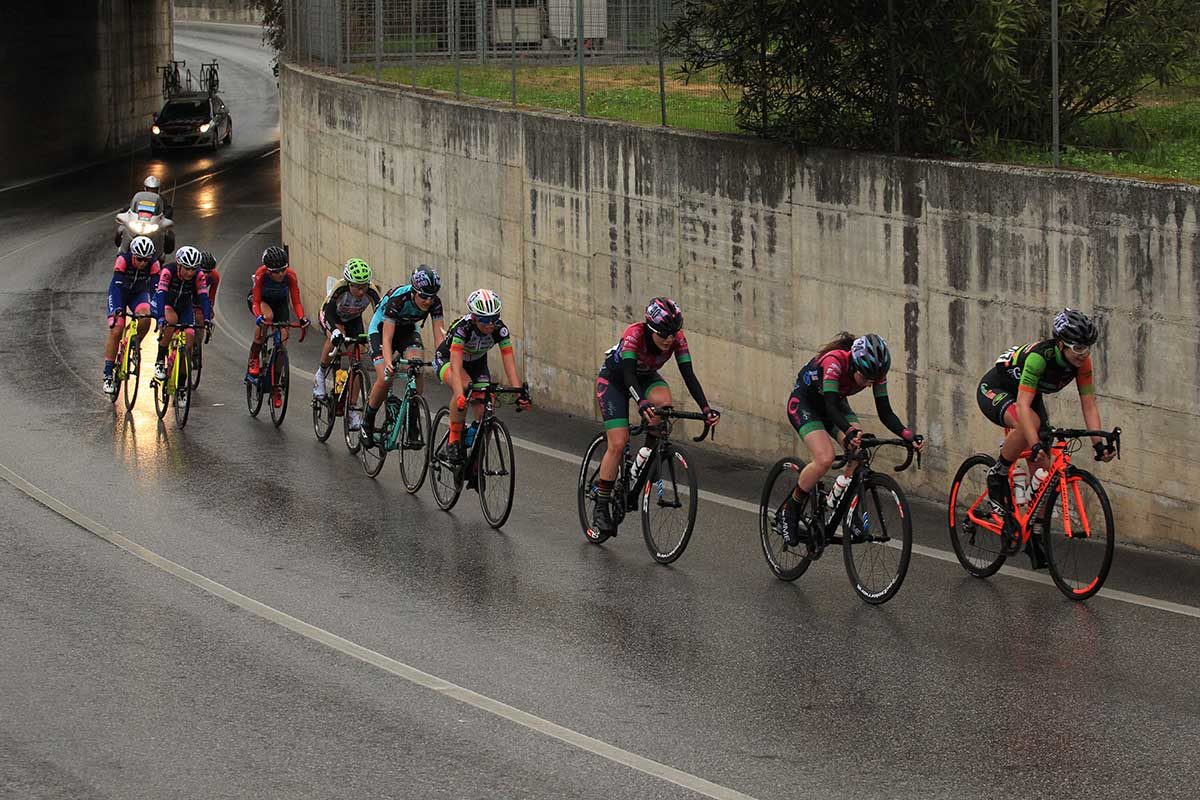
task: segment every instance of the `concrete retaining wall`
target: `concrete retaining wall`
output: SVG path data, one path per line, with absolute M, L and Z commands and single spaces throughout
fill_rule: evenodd
M 1126 429 L 1124 461 L 1099 467 L 1117 509 L 1120 539 L 1200 552 L 1200 190 L 1091 176 L 816 150 L 801 152 L 763 142 L 472 105 L 288 67 L 282 77 L 283 229 L 311 304 L 347 256 L 365 256 L 389 286 L 401 281 L 420 261 L 435 264 L 446 278 L 445 303 L 457 311 L 470 290 L 482 284 L 502 293 L 505 320 L 520 336 L 519 357 L 541 404 L 594 414 L 593 379 L 604 351 L 654 294 L 673 294 L 682 305 L 698 372 L 713 403 L 725 409 L 720 443 L 767 458 L 798 449 L 784 409 L 796 372 L 822 343 L 843 329 L 880 332 L 894 347 L 893 405 L 932 442 L 924 469 L 903 479 L 919 493 L 944 499 L 955 468 L 970 451 L 995 448 L 1000 432 L 983 419 L 973 398 L 977 381 L 1005 348 L 1045 335 L 1052 311 L 1068 304 L 1100 315 L 1103 332 L 1095 354 L 1104 424 Z M 1083 424 L 1075 392 L 1070 389 L 1048 402 L 1053 418 L 1065 424 Z M 873 405 L 861 395 L 853 404 L 866 418 Z M 678 376 L 671 378 L 677 396 L 686 395 Z
M 160 79 L 154 68 L 170 59 L 173 32 L 168 0 L 97 0 L 85 3 L 26 4 L 0 28 L 0 119 L 0 181 L 39 175 L 81 163 L 115 155 L 127 147 L 148 145 L 151 114 L 161 106 Z
M 174 15 L 176 20 L 183 21 L 220 22 L 262 24 L 262 13 L 247 0 L 174 0 Z

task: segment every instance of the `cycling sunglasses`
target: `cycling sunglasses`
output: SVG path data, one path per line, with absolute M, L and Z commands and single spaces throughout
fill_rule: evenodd
M 472 315 L 474 320 L 481 325 L 495 325 L 499 323 L 500 319 L 500 315 Z
M 285 271 L 288 269 L 288 265 L 284 265 L 283 267 L 277 267 L 279 268 L 271 267 L 267 267 L 267 271 L 274 273 L 280 273 Z
M 1066 346 L 1069 348 L 1071 352 L 1077 355 L 1088 355 L 1091 349 L 1091 345 L 1081 344 L 1067 344 Z
M 419 298 L 425 300 L 429 300 L 436 299 L 437 295 L 436 293 L 428 293 L 420 291 L 414 289 L 414 294 Z

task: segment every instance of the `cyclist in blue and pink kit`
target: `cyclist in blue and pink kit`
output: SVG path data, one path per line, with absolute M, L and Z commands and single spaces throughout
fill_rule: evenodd
M 175 263 L 164 266 L 160 272 L 157 290 L 150 308 L 160 329 L 157 354 L 154 367 L 155 376 L 158 381 L 166 381 L 165 360 L 168 341 L 173 332 L 163 327 L 165 323 L 189 326 L 186 332 L 189 349 L 195 334 L 195 312 L 197 305 L 202 311 L 207 325 L 211 325 L 212 313 L 206 276 L 200 269 L 203 259 L 201 251 L 191 246 L 182 246 L 175 251 Z
M 150 310 L 151 293 L 161 268 L 153 241 L 146 236 L 137 236 L 131 242 L 129 251 L 118 254 L 115 262 L 108 292 L 107 307 L 107 322 L 109 330 L 105 348 L 103 390 L 107 395 L 115 396 L 116 386 L 113 376 L 116 353 L 126 322 L 125 317 L 126 313 L 149 314 Z M 138 321 L 138 347 L 148 333 L 150 322 L 148 317 Z
M 709 406 L 699 381 L 695 374 L 687 341 L 682 331 L 683 318 L 681 308 L 670 298 L 656 297 L 647 305 L 644 321 L 629 325 L 623 333 L 620 342 L 608 351 L 597 378 L 595 390 L 606 432 L 607 446 L 594 489 L 597 500 L 594 523 L 597 529 L 611 535 L 614 531 L 610 509 L 611 494 L 623 453 L 629 438 L 629 399 L 636 401 L 639 413 L 649 425 L 659 422 L 653 409 L 672 406 L 670 387 L 658 372 L 673 356 L 690 394 L 705 415 L 707 424 L 716 425 L 721 412 Z M 653 436 L 648 436 L 647 445 L 653 447 Z

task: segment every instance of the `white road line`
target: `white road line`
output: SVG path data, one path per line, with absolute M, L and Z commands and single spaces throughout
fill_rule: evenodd
M 1095 596 L 1125 603 L 1200 619 L 1200 608 L 1117 590 L 1103 589 Z M 578 469 L 581 456 L 513 436 L 513 446 L 570 464 Z M 704 490 L 698 493 L 700 499 L 757 516 L 760 510 L 757 504 Z M 997 574 L 1043 585 L 1053 585 L 1052 579 L 1046 574 L 1006 565 Z M 957 558 L 952 552 L 915 544 L 911 548 L 914 554 L 957 565 Z M 241 336 L 216 312 L 217 323 L 230 338 L 248 349 L 249 341 Z M 243 236 L 226 254 L 227 258 L 258 232 L 279 221 L 281 216 L 267 222 Z M 291 365 L 292 371 L 308 380 L 313 379 L 315 374 Z
M 258 601 L 164 557 L 94 520 L 30 483 L 6 466 L 0 463 L 0 477 L 37 502 L 99 538 L 159 569 L 220 599 L 302 636 L 436 693 L 517 724 L 543 735 L 715 800 L 755 800 L 750 796 L 586 735 L 443 679 L 353 642 Z

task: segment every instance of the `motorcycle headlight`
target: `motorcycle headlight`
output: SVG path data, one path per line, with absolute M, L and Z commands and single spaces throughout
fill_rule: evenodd
M 212 122 L 205 122 L 199 126 L 199 133 L 206 133 L 210 129 Z
M 152 125 L 151 131 L 152 130 L 153 135 L 160 135 L 161 133 L 161 129 L 156 125 Z

